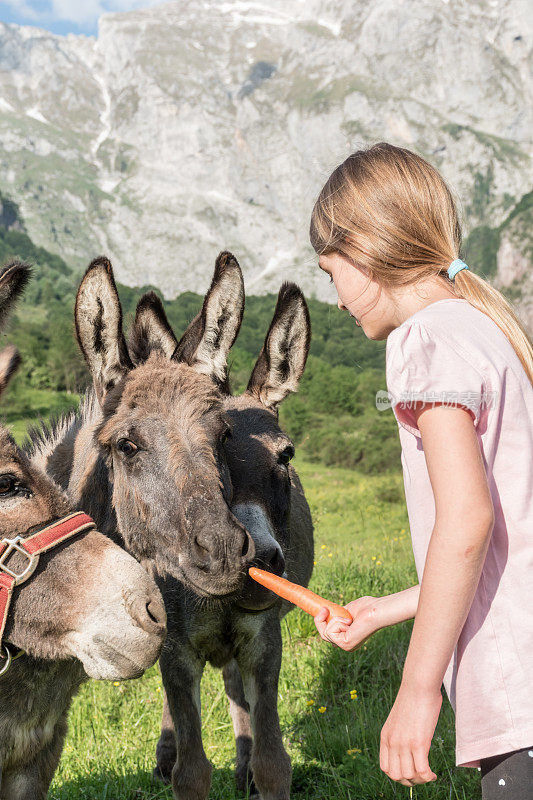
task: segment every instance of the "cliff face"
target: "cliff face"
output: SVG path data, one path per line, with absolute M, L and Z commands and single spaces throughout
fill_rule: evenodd
M 512 226 L 488 240 L 484 232 L 499 230 L 531 186 L 532 31 L 527 0 L 376 0 L 371 3 L 342 0 L 271 0 L 267 3 L 181 0 L 145 10 L 101 17 L 98 39 L 76 36 L 59 37 L 34 28 L 0 25 L 0 190 L 17 202 L 32 239 L 80 267 L 101 251 L 113 257 L 119 279 L 128 285 L 154 283 L 169 297 L 185 290 L 205 291 L 217 251 L 230 247 L 240 256 L 249 292 L 275 291 L 288 276 L 322 299 L 332 299 L 330 287 L 319 273 L 306 235 L 313 200 L 331 169 L 353 149 L 384 139 L 417 150 L 439 167 L 461 198 L 473 255 L 485 253 L 476 266 L 504 284 L 515 270 L 518 305 L 526 307 L 531 254 L 515 215 Z
M 494 282 L 495 287 L 504 293 L 513 304 L 533 336 L 533 272 L 532 268 L 533 260 L 533 192 L 524 198 L 511 217 L 502 227 L 497 254 L 497 272 Z

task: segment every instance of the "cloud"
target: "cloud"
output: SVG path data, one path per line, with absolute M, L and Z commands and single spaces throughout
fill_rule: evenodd
M 34 24 L 41 24 L 45 25 L 50 23 L 65 22 L 73 23 L 82 29 L 96 29 L 97 20 L 103 13 L 128 11 L 155 5 L 162 2 L 162 0 L 3 0 L 2 5 L 8 8 L 20 18 Z

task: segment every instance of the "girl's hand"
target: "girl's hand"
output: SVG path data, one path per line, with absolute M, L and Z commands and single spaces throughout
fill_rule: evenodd
M 347 651 L 351 651 L 362 645 L 373 633 L 382 628 L 414 617 L 417 609 L 420 586 L 416 585 L 397 593 L 380 597 L 364 596 L 346 605 L 352 616 L 353 622 L 349 624 L 338 618 L 333 618 L 327 623 L 328 613 L 326 608 L 322 609 L 314 618 L 317 629 L 321 637 Z
M 387 624 L 380 619 L 379 609 L 384 598 L 365 596 L 347 604 L 345 608 L 350 611 L 354 621 L 350 624 L 337 617 L 332 617 L 328 624 L 327 620 L 329 613 L 326 608 L 322 608 L 314 618 L 315 624 L 322 639 L 338 646 L 345 651 L 352 651 L 360 646 L 377 630 Z
M 409 689 L 402 684 L 388 718 L 381 732 L 380 759 L 380 767 L 392 780 L 399 781 L 402 785 L 411 786 L 436 780 L 437 776 L 429 767 L 428 754 L 442 704 L 442 698 L 440 690 L 432 692 Z

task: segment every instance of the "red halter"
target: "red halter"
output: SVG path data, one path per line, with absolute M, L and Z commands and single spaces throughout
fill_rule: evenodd
M 24 538 L 19 535 L 11 539 L 6 537 L 0 540 L 0 658 L 5 658 L 2 654 L 2 638 L 4 631 L 11 599 L 14 587 L 23 583 L 29 579 L 37 567 L 40 554 L 56 546 L 75 535 L 96 527 L 94 521 L 86 514 L 82 512 L 75 512 Z M 6 566 L 6 561 L 13 552 L 19 552 L 28 559 L 28 564 L 22 572 L 18 573 Z M 3 644 L 7 661 L 0 669 L 0 676 L 6 672 L 10 665 L 12 657 L 9 649 Z

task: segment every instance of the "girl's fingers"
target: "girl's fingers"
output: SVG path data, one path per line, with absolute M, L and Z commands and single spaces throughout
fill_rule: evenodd
M 327 621 L 329 614 L 328 608 L 322 607 L 314 618 L 315 625 L 322 639 L 329 642 L 329 640 L 326 636 Z
M 333 638 L 338 638 L 340 635 L 345 634 L 349 627 L 349 624 L 339 618 L 332 618 L 327 625 L 327 635 Z
M 387 773 L 392 780 L 398 781 L 402 781 L 402 769 L 401 765 L 400 754 L 398 750 L 394 749 L 389 750 L 389 768 Z
M 413 759 L 417 777 L 417 783 L 424 783 L 438 779 L 436 775 L 430 768 L 428 758 L 428 754 L 426 750 L 422 748 L 413 749 Z
M 390 756 L 389 738 L 385 726 L 381 730 L 380 742 L 379 751 L 379 766 L 382 772 L 383 772 L 387 775 L 389 774 Z
M 388 774 L 389 768 L 389 750 L 388 745 L 384 742 L 383 735 L 382 735 L 380 747 L 380 757 L 379 755 L 380 769 L 386 774 Z
M 402 778 L 401 783 L 406 786 L 412 786 L 416 775 L 416 771 L 413 756 L 410 749 L 404 747 L 400 752 L 401 774 Z
M 320 635 L 323 640 L 342 647 L 346 647 L 346 632 L 349 627 L 347 622 L 339 618 L 332 618 L 328 623 L 329 614 L 329 610 L 323 606 L 314 618 L 316 627 Z

